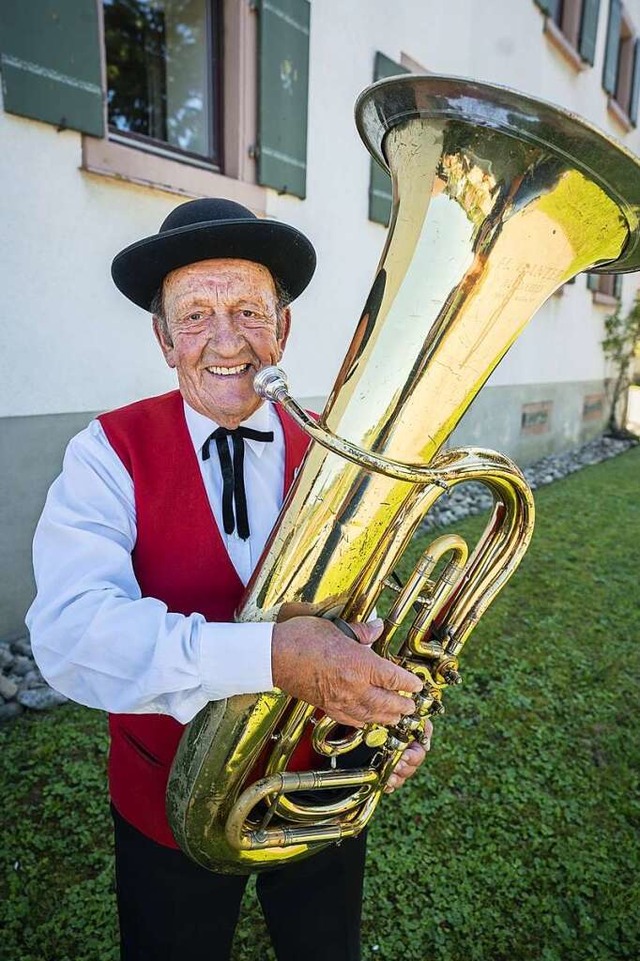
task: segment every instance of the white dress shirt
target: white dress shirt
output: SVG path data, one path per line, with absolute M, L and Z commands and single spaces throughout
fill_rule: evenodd
M 34 540 L 34 568 L 38 593 L 26 617 L 34 655 L 45 678 L 55 689 L 81 704 L 118 713 L 164 713 L 186 724 L 209 701 L 240 693 L 253 693 L 271 689 L 271 623 L 208 623 L 198 612 L 188 616 L 170 612 L 159 599 L 143 598 L 133 570 L 131 555 L 137 538 L 133 482 L 96 420 L 68 443 L 62 472 L 50 489 Z M 284 479 L 284 435 L 273 405 L 264 403 L 244 424 L 258 430 L 273 430 L 273 443 L 246 440 L 244 465 L 250 530 L 249 540 L 226 534 L 222 523 L 222 477 L 215 443 L 206 462 L 200 454 L 204 442 L 218 425 L 184 404 L 186 423 L 196 452 L 209 502 L 225 546 L 243 584 L 249 580 L 282 504 Z

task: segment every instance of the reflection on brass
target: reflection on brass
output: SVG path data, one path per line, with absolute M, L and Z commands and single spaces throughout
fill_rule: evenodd
M 425 683 L 412 715 L 390 729 L 371 724 L 363 731 L 347 730 L 278 690 L 209 704 L 187 728 L 174 763 L 168 791 L 168 813 L 176 837 L 188 856 L 212 870 L 237 874 L 267 868 L 308 856 L 332 842 L 358 833 L 367 824 L 406 745 L 423 737 L 426 718 L 444 712 L 443 692 L 460 682 L 459 655 L 475 624 L 517 567 L 532 534 L 532 495 L 519 469 L 500 453 L 476 449 L 443 450 L 443 445 L 483 384 L 536 311 L 562 283 L 584 270 L 634 270 L 640 267 L 639 229 L 640 167 L 635 158 L 588 124 L 559 109 L 502 88 L 446 77 L 403 76 L 374 84 L 359 97 L 355 117 L 366 146 L 393 175 L 393 211 L 389 233 L 367 302 L 324 412 L 316 424 L 290 397 L 284 377 L 273 369 L 258 376 L 257 390 L 283 404 L 314 440 L 237 614 L 238 620 L 281 620 L 299 613 L 367 619 L 426 512 L 459 483 L 478 480 L 493 494 L 494 508 L 485 531 L 472 552 L 458 535 L 444 535 L 427 548 L 395 598 L 376 650 L 418 674 Z M 302 738 L 312 738 L 318 769 L 301 773 L 289 770 L 291 756 Z M 372 748 L 373 758 L 361 768 L 340 768 L 363 741 Z

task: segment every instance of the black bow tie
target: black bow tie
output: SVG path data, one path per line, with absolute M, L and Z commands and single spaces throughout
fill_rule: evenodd
M 210 441 L 215 440 L 219 457 L 223 482 L 222 508 L 224 529 L 227 534 L 233 533 L 237 523 L 238 536 L 245 541 L 250 535 L 244 479 L 244 438 L 266 442 L 272 442 L 274 438 L 273 432 L 258 431 L 251 428 L 241 426 L 233 430 L 222 427 L 217 428 L 205 441 L 202 448 L 202 457 L 205 462 L 210 456 Z M 232 437 L 233 451 L 233 461 L 232 461 L 227 440 L 228 436 Z

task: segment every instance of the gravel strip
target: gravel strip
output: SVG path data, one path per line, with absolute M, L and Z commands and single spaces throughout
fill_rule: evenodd
M 563 478 L 587 466 L 596 464 L 622 453 L 639 442 L 632 439 L 620 439 L 601 436 L 581 446 L 559 454 L 550 455 L 523 469 L 524 476 L 532 490 Z M 470 515 L 476 515 L 490 509 L 493 503 L 492 496 L 481 483 L 472 482 L 466 484 L 462 484 L 452 490 L 451 494 L 441 496 L 421 525 L 421 529 L 425 531 L 455 523 Z

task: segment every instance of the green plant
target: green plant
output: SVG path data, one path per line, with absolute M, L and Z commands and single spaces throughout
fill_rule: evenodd
M 640 298 L 637 297 L 631 310 L 624 315 L 620 303 L 615 312 L 605 318 L 605 335 L 602 345 L 605 356 L 612 362 L 615 371 L 610 388 L 610 407 L 607 428 L 608 432 L 614 436 L 627 436 L 628 432 L 620 420 L 624 415 L 622 411 L 622 401 L 626 396 L 633 374 L 633 361 L 640 339 Z

